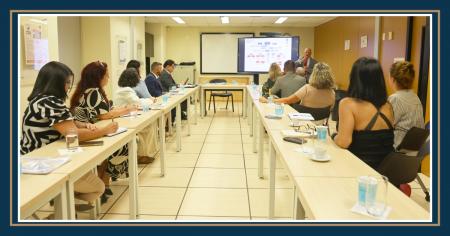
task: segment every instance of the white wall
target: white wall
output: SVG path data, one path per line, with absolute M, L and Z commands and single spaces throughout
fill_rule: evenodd
M 58 16 L 58 35 L 59 57 L 59 61 L 67 65 L 73 71 L 75 79 L 74 84 L 76 84 L 80 78 L 81 68 L 81 17 L 63 16 Z
M 154 34 L 155 38 L 155 59 L 163 63 L 167 59 L 174 59 L 177 63 L 185 61 L 196 61 L 196 77 L 199 78 L 200 74 L 200 34 L 203 32 L 246 32 L 255 33 L 255 36 L 259 36 L 259 32 L 276 32 L 287 33 L 293 36 L 300 36 L 300 53 L 307 47 L 314 49 L 314 27 L 297 28 L 295 27 L 170 27 L 159 24 L 152 24 L 146 23 L 146 32 Z M 267 74 L 262 74 L 260 77 L 260 83 L 264 83 L 267 78 Z M 156 41 L 161 40 L 162 42 L 166 42 L 165 51 L 165 54 L 160 52 L 165 50 L 161 48 L 164 44 Z M 164 35 L 162 28 L 166 28 L 166 35 Z M 215 75 L 206 75 L 210 77 Z M 220 77 L 224 75 L 216 75 Z
M 29 23 L 34 23 L 30 21 L 31 18 L 43 20 L 41 19 L 47 19 L 47 24 L 43 26 L 43 30 L 42 39 L 47 38 L 48 40 L 49 48 L 48 52 L 50 61 L 55 60 L 56 62 L 59 58 L 58 51 L 58 35 L 57 31 L 58 27 L 57 16 L 40 17 L 36 17 L 20 16 L 20 35 L 21 41 L 19 46 L 20 52 L 20 64 L 20 88 L 19 107 L 20 117 L 22 116 L 28 103 L 27 98 L 30 94 L 33 88 L 38 72 L 32 65 L 25 65 L 25 52 L 24 39 L 23 28 L 24 24 Z M 20 125 L 22 119 L 20 118 L 19 125 Z

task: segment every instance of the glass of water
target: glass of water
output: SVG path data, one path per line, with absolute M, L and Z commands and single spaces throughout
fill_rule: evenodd
M 65 136 L 66 144 L 67 151 L 68 150 L 73 151 L 77 149 L 79 147 L 78 134 L 77 130 L 76 128 L 72 128 L 68 130 Z
M 275 115 L 280 116 L 282 116 L 284 112 L 284 109 L 283 104 L 276 104 L 275 109 Z
M 383 216 L 387 207 L 387 197 L 389 181 L 386 176 L 381 175 L 380 177 L 370 176 L 367 183 L 366 193 L 365 195 L 366 199 L 365 204 L 367 212 L 371 215 L 378 217 Z
M 166 93 L 162 95 L 163 104 L 167 104 L 168 103 L 169 95 Z

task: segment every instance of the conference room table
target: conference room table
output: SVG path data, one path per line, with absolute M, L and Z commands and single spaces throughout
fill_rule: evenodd
M 68 174 L 58 174 L 50 173 L 52 174 L 43 175 L 21 174 L 20 177 L 20 214 L 19 219 L 25 219 L 30 216 L 40 208 L 54 198 L 55 218 L 58 219 L 67 220 L 67 198 L 66 183 L 68 179 Z
M 326 142 L 322 143 L 331 159 L 327 162 L 318 162 L 310 159 L 310 154 L 306 151 L 313 149 L 315 143 L 320 142 L 312 138 L 307 139 L 307 143 L 301 145 L 284 141 L 281 130 L 292 130 L 287 114 L 296 110 L 286 105 L 282 119 L 268 119 L 264 116 L 274 113 L 274 104 L 260 103 L 258 99 L 259 95 L 258 87 L 247 86 L 247 90 L 252 102 L 252 118 L 253 137 L 254 143 L 258 138 L 259 146 L 257 150 L 259 155 L 258 164 L 259 177 L 262 178 L 264 151 L 263 153 L 264 135 L 266 130 L 269 137 L 269 153 L 270 157 L 269 178 L 269 219 L 274 218 L 275 200 L 275 181 L 276 157 L 278 156 L 289 177 L 294 182 L 296 197 L 295 212 L 294 219 L 301 219 L 332 220 L 368 220 L 372 218 L 351 212 L 351 208 L 357 201 L 357 176 L 380 176 L 377 172 L 347 150 L 339 147 L 328 136 Z M 387 220 L 428 220 L 430 216 L 425 210 L 395 187 L 389 184 L 387 199 L 388 204 L 393 208 Z M 305 127 L 313 127 L 314 123 L 310 121 L 303 121 L 299 124 Z M 337 193 L 343 193 L 337 197 Z M 259 132 L 256 132 L 256 125 Z
M 67 212 L 59 214 L 63 217 L 65 213 L 69 220 L 75 220 L 75 210 L 74 183 L 81 177 L 90 171 L 95 171 L 96 167 L 99 165 L 117 150 L 125 145 L 128 145 L 129 177 L 129 188 L 130 196 L 129 201 L 130 219 L 136 219 L 137 213 L 137 173 L 136 130 L 132 129 L 128 129 L 127 131 L 111 137 L 104 137 L 100 138 L 104 143 L 100 146 L 93 146 L 81 147 L 82 152 L 75 152 L 70 154 L 70 161 L 56 169 L 51 174 L 42 176 L 34 175 L 31 176 L 22 174 L 20 178 L 21 193 L 29 190 L 21 189 L 34 184 L 38 186 L 39 178 L 52 178 L 54 174 L 65 175 L 67 179 L 52 180 L 53 184 L 50 182 L 42 186 L 41 193 L 38 192 L 29 197 L 32 199 L 24 199 L 24 203 L 37 201 L 39 203 L 45 203 L 43 197 L 41 201 L 41 196 L 46 195 L 48 199 L 52 192 L 56 189 L 60 189 L 59 184 L 63 181 L 65 182 L 66 200 Z M 60 149 L 65 149 L 66 145 L 65 140 L 61 139 L 50 144 L 46 145 L 27 154 L 21 157 L 31 157 L 35 158 L 44 157 L 57 157 L 62 155 L 57 151 Z M 99 204 L 96 204 L 95 210 L 95 214 L 99 215 Z M 61 199 L 64 199 L 64 186 L 61 190 Z M 42 206 L 41 204 L 35 204 L 38 208 Z M 61 211 L 65 211 L 64 206 Z M 19 204 L 22 206 L 22 202 Z
M 203 118 L 206 114 L 206 92 L 209 91 L 242 91 L 242 99 L 243 109 L 242 116 L 245 117 L 247 116 L 246 111 L 247 102 L 246 101 L 247 97 L 246 92 L 247 94 L 247 88 L 246 90 L 247 85 L 243 84 L 225 83 L 227 84 L 221 83 L 207 83 L 205 84 L 201 84 L 200 87 L 200 97 L 201 95 L 200 103 L 201 109 L 200 113 L 201 113 L 200 117 Z
M 197 123 L 197 105 L 196 107 L 197 94 L 199 90 L 199 86 L 192 88 L 184 88 L 184 90 L 178 88 L 172 95 L 169 91 L 170 96 L 168 102 L 165 104 L 161 104 L 162 97 L 158 97 L 158 104 L 162 105 L 160 108 L 162 112 L 162 117 L 171 112 L 174 107 L 176 110 L 176 150 L 177 152 L 181 151 L 181 107 L 181 103 L 187 100 L 187 132 L 190 136 L 191 129 L 190 124 L 192 123 L 192 119 L 194 119 L 194 123 Z M 190 99 L 194 100 L 194 113 L 192 116 L 190 113 Z M 163 133 L 164 138 L 166 133 Z M 168 119 L 171 119 L 170 115 Z M 166 131 L 164 129 L 162 132 Z

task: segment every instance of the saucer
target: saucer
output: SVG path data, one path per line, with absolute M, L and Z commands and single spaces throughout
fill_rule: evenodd
M 331 158 L 327 153 L 324 158 L 316 158 L 316 157 L 313 153 L 311 156 L 310 154 L 310 159 L 314 161 L 321 162 L 326 162 L 331 160 Z

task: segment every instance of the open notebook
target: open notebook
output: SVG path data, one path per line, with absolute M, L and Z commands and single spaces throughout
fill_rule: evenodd
M 125 127 L 119 127 L 115 133 L 107 134 L 104 136 L 111 137 L 121 133 L 126 132 L 128 129 Z
M 26 174 L 47 174 L 58 168 L 64 164 L 70 161 L 70 157 L 66 156 L 62 156 L 58 157 L 24 157 L 20 159 L 21 161 L 21 173 Z

